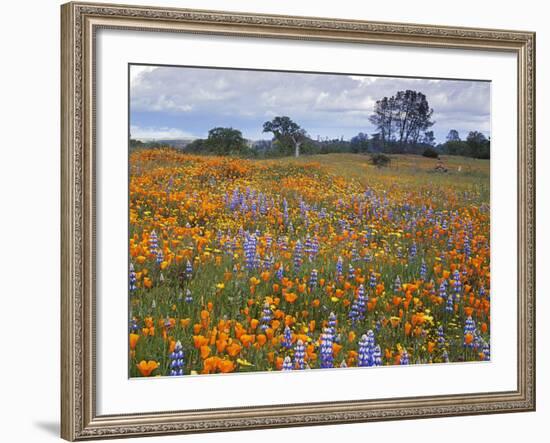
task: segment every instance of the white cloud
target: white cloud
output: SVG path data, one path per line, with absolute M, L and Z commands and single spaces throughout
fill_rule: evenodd
M 306 128 L 326 128 L 328 132 L 349 128 L 349 133 L 358 130 L 368 132 L 374 131 L 368 120 L 377 99 L 395 94 L 398 90 L 413 89 L 423 92 L 434 110 L 434 129 L 439 138 L 451 128 L 466 131 L 476 124 L 479 129 L 488 131 L 490 116 L 490 83 L 484 82 L 339 75 L 309 74 L 280 72 L 174 67 L 153 67 L 136 66 L 131 92 L 131 109 L 133 113 L 163 113 L 167 115 L 178 116 L 187 131 L 201 132 L 194 126 L 198 120 L 214 125 L 235 125 L 240 128 L 242 121 L 260 120 L 265 116 L 288 115 Z M 149 126 L 148 122 L 140 121 L 141 126 Z M 256 122 L 256 126 L 260 128 L 261 123 Z
M 130 65 L 130 87 L 132 88 L 138 85 L 142 78 L 144 73 L 152 72 L 159 68 L 154 66 Z
M 141 140 L 158 140 L 163 139 L 170 140 L 174 139 L 197 138 L 190 133 L 181 130 L 176 128 L 162 127 L 147 127 L 143 128 L 135 125 L 131 125 L 130 130 L 131 138 Z

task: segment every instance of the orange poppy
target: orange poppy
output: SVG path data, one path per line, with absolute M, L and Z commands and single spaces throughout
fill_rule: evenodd
M 209 346 L 205 345 L 204 345 L 200 347 L 200 353 L 201 357 L 203 360 L 210 356 L 211 350 L 211 349 Z
M 139 334 L 130 333 L 129 336 L 129 340 L 130 348 L 131 350 L 135 350 L 137 343 L 140 337 Z
M 294 293 L 290 292 L 291 293 L 285 293 L 284 296 L 285 300 L 289 303 L 293 303 L 297 300 L 298 296 Z
M 136 366 L 142 376 L 146 377 L 150 376 L 153 371 L 159 367 L 159 365 L 156 361 L 152 360 L 148 361 L 142 360 Z
M 228 354 L 232 357 L 236 357 L 241 351 L 242 348 L 241 347 L 237 342 L 234 341 L 226 347 L 226 350 Z

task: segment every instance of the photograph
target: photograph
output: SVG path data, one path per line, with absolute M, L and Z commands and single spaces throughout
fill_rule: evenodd
M 377 76 L 354 73 L 299 72 L 129 63 L 128 68 L 128 318 L 120 317 L 120 322 L 128 322 L 128 378 L 328 369 L 344 370 L 401 366 L 395 377 L 407 377 L 407 365 L 452 364 L 485 364 L 491 361 L 491 189 L 491 82 L 486 80 Z

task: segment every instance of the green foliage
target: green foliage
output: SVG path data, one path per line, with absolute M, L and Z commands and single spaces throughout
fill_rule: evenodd
M 448 135 L 447 142 L 442 146 L 444 153 L 451 155 L 457 155 L 481 159 L 490 159 L 490 139 L 486 138 L 485 135 L 478 131 L 471 131 L 468 135 L 466 141 L 460 140 L 457 133 L 456 137 L 450 138 Z
M 278 116 L 269 121 L 265 122 L 263 125 L 263 133 L 272 133 L 277 144 L 277 150 L 283 155 L 289 155 L 293 152 L 295 156 L 300 156 L 301 147 L 302 143 L 306 140 L 307 136 L 306 131 L 293 121 L 287 116 Z
M 376 127 L 385 146 L 389 142 L 396 142 L 400 145 L 415 144 L 419 141 L 423 133 L 427 134 L 426 132 L 434 123 L 431 119 L 433 114 L 433 110 L 429 105 L 427 98 L 422 92 L 412 90 L 398 91 L 391 97 L 384 97 L 376 102 L 373 114 L 369 117 L 369 121 Z
M 216 127 L 209 131 L 205 144 L 210 151 L 217 155 L 237 155 L 246 153 L 248 149 L 246 141 L 243 137 L 241 131 L 232 128 Z
M 130 139 L 129 144 L 130 150 L 141 149 L 154 149 L 165 148 L 167 145 L 164 143 L 159 142 L 155 141 L 150 141 L 144 142 L 140 140 L 134 139 Z
M 466 142 L 469 152 L 470 156 L 475 158 L 488 159 L 490 158 L 490 141 L 481 133 L 477 131 L 471 131 L 468 135 Z
M 390 157 L 384 154 L 380 153 L 375 153 L 377 154 L 372 154 L 370 157 L 370 163 L 375 166 L 380 168 L 381 167 L 385 167 L 389 165 L 391 161 Z
M 424 157 L 431 158 L 435 158 L 435 159 L 439 158 L 439 154 L 435 149 L 431 148 L 426 148 L 422 154 Z
M 351 152 L 356 153 L 365 153 L 369 151 L 369 146 L 368 135 L 364 133 L 360 132 L 355 136 L 351 138 L 350 142 Z
M 252 156 L 253 152 L 248 146 L 247 142 L 242 135 L 241 131 L 233 128 L 216 127 L 210 130 L 207 139 L 197 139 L 187 145 L 185 149 L 187 152 L 203 154 L 209 154 L 229 156 Z
M 460 137 L 458 131 L 454 129 L 451 129 L 448 134 L 447 137 L 447 141 L 449 142 L 453 142 L 460 141 Z

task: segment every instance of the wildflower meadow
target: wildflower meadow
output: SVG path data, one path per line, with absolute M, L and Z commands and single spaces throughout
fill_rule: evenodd
M 133 149 L 130 154 L 129 203 L 129 377 L 172 376 L 259 371 L 285 371 L 485 361 L 490 359 L 490 255 L 489 160 L 444 155 L 445 174 L 434 169 L 436 160 L 416 155 L 392 155 L 389 167 L 371 165 L 368 156 L 359 154 L 333 154 L 265 159 L 246 159 L 227 156 L 197 155 L 171 148 Z

